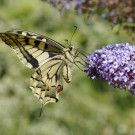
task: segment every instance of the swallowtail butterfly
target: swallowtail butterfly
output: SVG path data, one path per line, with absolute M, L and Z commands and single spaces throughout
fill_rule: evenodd
M 32 32 L 19 30 L 11 30 L 13 31 L 8 31 L 4 33 L 0 33 L 0 38 L 8 45 L 12 48 L 19 58 L 21 62 L 29 68 L 36 68 L 36 70 L 33 74 L 30 79 L 30 87 L 32 90 L 33 94 L 37 96 L 42 103 L 42 105 L 44 105 L 50 102 L 57 102 L 59 93 L 63 90 L 62 77 L 63 75 L 64 80 L 68 83 L 70 83 L 72 79 L 72 68 L 73 64 L 77 65 L 77 60 L 75 63 L 75 59 L 77 56 L 74 52 L 74 47 L 70 45 L 69 47 L 65 47 L 59 43 L 45 36 L 37 34 Z

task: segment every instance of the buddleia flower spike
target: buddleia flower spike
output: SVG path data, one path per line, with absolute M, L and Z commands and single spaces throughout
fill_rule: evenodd
M 107 81 L 108 81 L 109 84 L 114 86 L 116 88 L 124 89 L 128 88 L 132 95 L 135 95 L 135 45 L 131 45 L 128 43 L 125 44 L 123 43 L 119 44 L 106 45 L 108 46 L 106 47 L 102 47 L 102 49 L 94 51 L 94 53 L 88 56 L 85 62 L 85 71 L 90 78 L 93 79 L 101 79 Z

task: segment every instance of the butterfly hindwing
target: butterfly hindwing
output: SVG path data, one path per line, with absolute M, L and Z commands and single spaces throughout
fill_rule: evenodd
M 32 32 L 17 30 L 13 30 L 15 31 L 8 31 L 4 33 L 0 33 L 0 36 L 3 41 L 11 47 L 12 47 L 19 58 L 27 67 L 32 68 L 36 68 L 42 65 L 46 59 L 47 60 L 49 58 L 59 54 L 63 53 L 63 50 L 64 46 L 63 46 L 57 42 L 51 39 L 41 35 Z
M 63 90 L 62 79 L 62 70 L 64 65 L 63 60 L 63 56 L 61 55 L 59 55 L 52 58 L 51 58 L 44 64 L 35 72 L 34 73 L 31 77 L 30 82 L 30 86 L 32 90 L 34 95 L 35 95 L 41 100 L 43 104 L 45 104 L 49 102 L 57 102 L 58 100 L 58 94 Z

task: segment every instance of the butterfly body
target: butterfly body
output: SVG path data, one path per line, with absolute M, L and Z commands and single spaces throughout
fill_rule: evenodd
M 67 47 L 67 48 L 62 45 L 59 43 L 47 37 L 31 32 L 18 30 L 14 30 L 12 31 L 8 31 L 4 33 L 0 33 L 0 38 L 15 51 L 21 62 L 29 68 L 36 68 L 36 70 L 33 74 L 30 79 L 30 87 L 32 90 L 33 94 L 37 96 L 42 103 L 43 104 L 45 104 L 51 102 L 57 102 L 58 100 L 58 94 L 63 90 L 62 77 L 63 75 L 64 80 L 68 83 L 70 83 L 72 79 L 72 69 L 74 62 L 74 48 L 73 46 Z

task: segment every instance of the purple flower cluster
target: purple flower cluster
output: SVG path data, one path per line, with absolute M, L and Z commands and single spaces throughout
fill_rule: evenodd
M 135 7 L 135 1 L 133 0 L 127 0 L 129 1 L 121 0 L 106 0 L 103 2 L 102 0 L 101 4 L 103 5 L 104 9 L 108 9 L 108 11 L 103 13 L 102 16 L 104 18 L 105 18 L 111 22 L 113 22 L 115 24 L 123 22 L 133 23 L 135 20 L 135 11 L 134 13 Z
M 119 44 L 115 44 L 109 45 L 107 47 L 103 47 L 101 50 L 97 50 L 92 54 L 89 56 L 87 56 L 85 70 L 86 73 L 87 71 L 87 76 L 90 76 L 91 79 L 101 79 L 109 82 L 109 84 L 114 86 L 116 88 L 124 89 L 128 88 L 132 95 L 135 95 L 135 46 L 133 46 L 128 43 L 125 44 L 123 43 Z
M 90 21 L 92 16 L 95 14 L 101 15 L 102 17 L 103 18 L 114 24 L 114 25 L 119 24 L 120 24 L 121 28 L 126 30 L 128 35 L 129 35 L 132 40 L 135 40 L 135 33 L 134 35 L 135 27 L 134 25 L 135 21 L 135 0 L 98 0 L 43 0 L 41 1 L 47 2 L 54 7 L 57 8 L 60 12 L 61 14 L 64 8 L 65 8 L 68 10 L 73 9 L 70 7 L 74 6 L 74 9 L 79 13 L 87 14 L 86 19 L 89 22 Z M 126 23 L 126 25 L 121 25 L 122 23 Z
M 72 1 L 75 5 L 75 7 L 78 13 L 81 13 L 82 11 L 82 4 L 86 2 L 86 0 L 58 0 L 60 1 L 56 0 L 43 0 L 41 1 L 45 1 L 52 5 L 53 7 L 57 7 L 60 6 L 59 10 L 62 11 L 62 10 L 65 6 L 68 11 L 71 7 Z
M 129 1 L 121 0 L 41 0 L 47 2 L 53 6 L 56 7 L 60 7 L 59 9 L 61 12 L 64 7 L 69 10 L 70 8 L 71 10 L 71 5 L 74 3 L 76 9 L 78 13 L 89 13 L 87 14 L 94 13 L 102 13 L 102 17 L 105 18 L 111 22 L 113 22 L 115 24 L 123 22 L 133 23 L 135 20 L 135 11 L 134 13 L 135 7 L 135 1 L 133 0 L 127 0 Z M 105 9 L 107 10 L 104 10 Z

